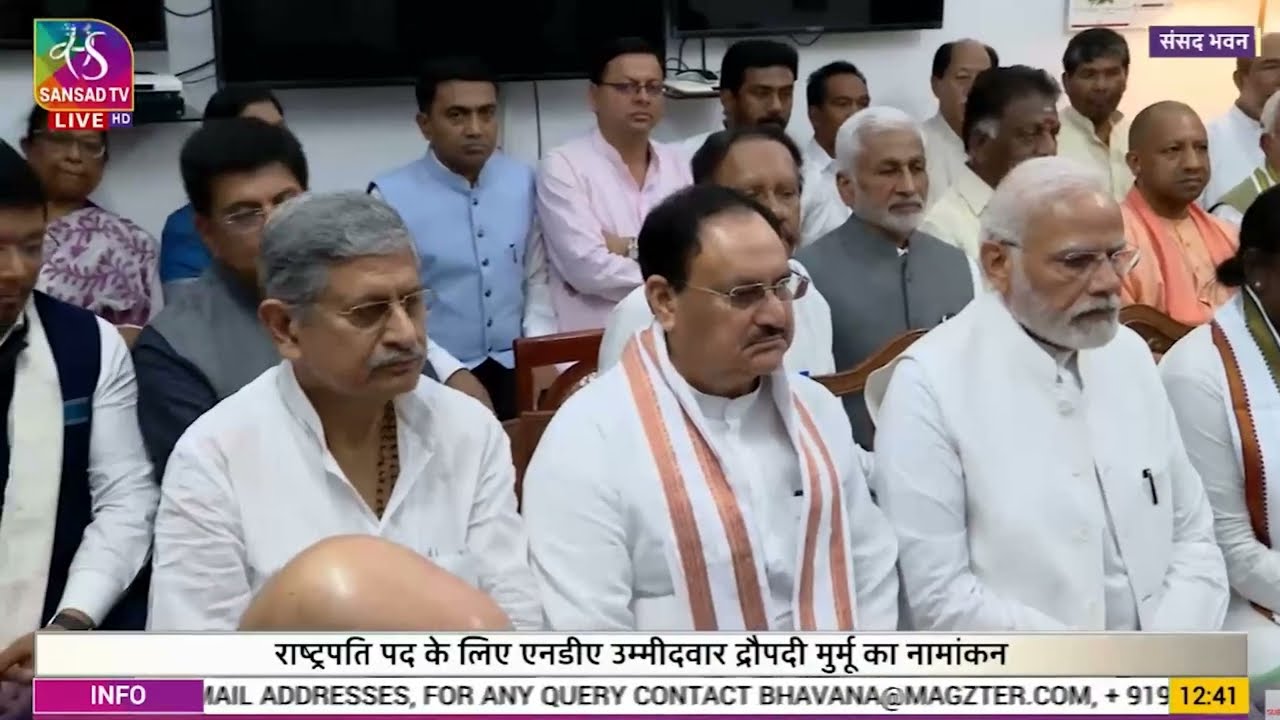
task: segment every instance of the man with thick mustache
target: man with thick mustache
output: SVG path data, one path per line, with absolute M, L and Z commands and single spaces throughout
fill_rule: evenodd
M 842 200 L 852 211 L 851 217 L 841 226 L 800 251 L 796 258 L 809 269 L 814 283 L 833 309 L 833 352 L 837 369 L 852 369 L 894 337 L 911 330 L 926 329 L 959 312 L 974 297 L 976 268 L 961 250 L 919 230 L 929 189 L 925 148 L 920 125 L 906 113 L 886 105 L 864 109 L 844 122 L 836 137 L 837 181 Z M 861 393 L 843 398 L 858 444 L 870 448 L 874 433 Z
M 264 228 L 258 263 L 264 298 L 258 312 L 284 360 L 195 421 L 174 447 L 165 474 L 157 520 L 149 628 L 170 631 L 234 630 L 255 592 L 298 552 L 329 536 L 370 534 L 405 545 L 490 595 L 519 629 L 540 627 L 540 605 L 526 558 L 527 542 L 516 508 L 513 468 L 506 433 L 487 407 L 462 393 L 421 377 L 426 345 L 426 308 L 430 289 L 423 287 L 413 238 L 400 216 L 387 203 L 359 191 L 290 198 L 274 212 Z
M 1121 281 L 1139 258 L 1125 242 L 1121 211 L 1100 174 L 1067 158 L 1050 157 L 1024 161 L 1001 182 L 982 216 L 981 267 L 995 292 L 982 294 L 959 315 L 923 337 L 869 383 L 867 392 L 878 428 L 873 487 L 899 538 L 901 575 L 910 628 L 928 631 L 1034 632 L 1069 631 L 1187 631 L 1220 629 L 1227 609 L 1228 589 L 1224 561 L 1215 541 L 1212 514 L 1202 483 L 1184 448 L 1175 417 L 1148 347 L 1136 333 L 1119 325 Z
M 1149 106 L 1136 116 L 1130 130 L 1130 148 L 1127 159 L 1136 183 L 1122 203 L 1126 236 L 1142 255 L 1136 268 L 1124 281 L 1123 292 L 1125 303 L 1151 305 L 1183 324 L 1198 325 L 1208 321 L 1216 309 L 1234 294 L 1234 290 L 1218 284 L 1215 267 L 1235 254 L 1238 243 L 1238 228 L 1204 211 L 1196 202 L 1210 178 L 1207 132 L 1196 112 L 1180 102 L 1164 101 Z

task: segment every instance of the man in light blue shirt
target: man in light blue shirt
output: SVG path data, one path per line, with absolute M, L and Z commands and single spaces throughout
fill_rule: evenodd
M 544 270 L 537 261 L 526 262 L 527 255 L 541 252 L 534 213 L 534 173 L 531 167 L 496 151 L 499 106 L 495 78 L 477 61 L 457 58 L 436 61 L 427 66 L 416 84 L 417 125 L 430 146 L 424 157 L 377 177 L 369 188 L 399 211 L 413 235 L 421 259 L 423 280 L 433 293 L 429 332 L 432 340 L 463 362 L 487 389 L 500 420 L 516 416 L 513 342 L 523 334 L 544 334 L 549 331 Z
M 191 205 L 187 204 L 169 215 L 163 229 L 161 239 L 160 274 L 162 283 L 167 286 L 171 283 L 199 277 L 211 263 L 211 256 L 195 227 L 195 214 Z M 228 87 L 215 92 L 206 105 L 203 116 L 204 122 L 237 117 L 253 117 L 273 125 L 282 125 L 284 121 L 282 105 L 269 89 Z

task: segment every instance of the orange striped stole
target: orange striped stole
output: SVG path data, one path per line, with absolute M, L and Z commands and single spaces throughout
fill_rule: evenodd
M 665 340 L 655 326 L 633 336 L 624 351 L 621 362 L 659 478 L 673 529 L 672 575 L 677 594 L 687 601 L 694 630 L 766 630 L 770 629 L 769 596 L 763 562 L 737 498 L 714 451 L 691 416 L 698 406 L 675 389 L 679 376 L 667 357 Z M 796 630 L 854 630 L 854 587 L 848 525 L 843 490 L 835 463 L 809 409 L 786 383 L 785 372 L 778 372 L 772 380 L 786 392 L 775 396 L 799 459 L 807 508 L 802 514 L 803 527 L 797 552 L 798 568 L 791 609 Z M 708 558 L 728 557 L 728 562 L 708 562 Z M 756 537 L 769 530 L 757 527 Z

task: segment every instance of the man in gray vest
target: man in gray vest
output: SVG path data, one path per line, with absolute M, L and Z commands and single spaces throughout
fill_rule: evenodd
M 837 370 L 850 370 L 895 337 L 912 330 L 930 328 L 958 312 L 974 297 L 975 287 L 981 287 L 976 268 L 963 251 L 917 230 L 923 216 L 928 189 L 924 144 L 919 123 L 901 111 L 890 107 L 870 107 L 854 115 L 841 126 L 836 139 L 837 181 L 842 200 L 853 210 L 848 222 L 801 250 L 796 257 L 809 270 L 813 283 L 829 303 L 832 313 L 833 353 Z M 874 430 L 861 394 L 843 398 L 856 440 L 862 447 L 872 448 Z
M 257 311 L 260 301 L 257 274 L 258 250 L 265 218 L 281 203 L 307 190 L 308 165 L 300 144 L 288 129 L 251 118 L 232 118 L 209 123 L 197 130 L 184 145 L 180 158 L 184 186 L 195 213 L 196 228 L 212 253 L 213 262 L 201 277 L 176 286 L 167 298 L 165 308 L 140 334 L 133 351 L 139 386 L 138 419 L 158 479 L 162 479 L 171 449 L 189 425 L 208 410 L 281 361 L 275 346 L 259 321 Z M 423 371 L 432 377 L 445 376 L 451 385 L 488 403 L 487 395 L 474 377 L 438 347 L 429 346 L 431 361 Z

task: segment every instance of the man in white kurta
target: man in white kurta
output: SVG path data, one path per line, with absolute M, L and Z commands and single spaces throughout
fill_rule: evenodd
M 1207 210 L 1216 205 L 1222 197 L 1266 160 L 1258 142 L 1263 132 L 1260 116 L 1264 104 L 1271 95 L 1280 90 L 1280 33 L 1268 33 L 1261 37 L 1258 44 L 1258 58 L 1238 58 L 1233 79 L 1239 91 L 1238 98 L 1226 112 L 1207 126 L 1211 170 L 1211 177 L 1200 198 L 1201 207 Z
M 991 47 L 972 39 L 962 39 L 941 44 L 934 54 L 930 81 L 932 91 L 938 101 L 938 112 L 921 125 L 925 140 L 930 193 L 926 201 L 931 205 L 947 191 L 961 174 L 968 160 L 964 141 L 961 137 L 967 96 L 977 76 L 984 71 L 999 64 L 998 54 Z
M 656 323 L 632 337 L 621 362 L 573 395 L 552 419 L 525 475 L 523 511 L 530 534 L 530 558 L 540 585 L 547 624 L 555 630 L 894 630 L 897 625 L 897 583 L 893 534 L 867 492 L 863 452 L 852 442 L 849 424 L 837 399 L 814 381 L 779 370 L 791 333 L 791 295 L 796 285 L 777 226 L 759 206 L 732 190 L 714 185 L 696 185 L 672 196 L 649 214 L 640 237 L 640 258 Z
M 768 125 L 721 131 L 696 154 L 692 166 L 695 184 L 716 183 L 754 196 L 768 207 L 782 223 L 784 239 L 793 253 L 799 245 L 802 210 L 802 184 L 798 159 L 800 153 L 794 142 L 782 129 Z M 795 337 L 783 361 L 789 372 L 818 376 L 835 372 L 832 350 L 832 328 L 830 307 L 820 292 L 809 283 L 805 293 L 794 299 Z M 617 363 L 632 335 L 652 324 L 653 316 L 643 285 L 634 290 L 611 311 L 606 324 L 598 355 L 598 368 L 603 371 Z M 793 257 L 789 262 L 794 271 L 808 278 L 810 273 Z
M 994 188 L 1011 169 L 1028 158 L 1054 155 L 1057 151 L 1056 138 L 1059 128 L 1056 104 L 1061 90 L 1043 70 L 1018 65 L 992 68 L 981 73 L 973 83 L 964 105 L 965 123 L 969 137 L 964 139 L 969 162 L 959 168 L 948 189 L 940 195 L 930 192 L 935 199 L 926 213 L 920 230 L 963 250 L 976 261 L 979 248 L 979 218 L 990 199 Z
M 1138 258 L 1125 244 L 1121 211 L 1099 175 L 1067 158 L 1032 159 L 1014 169 L 999 186 L 983 218 L 982 268 L 995 289 L 912 345 L 868 390 L 878 427 L 873 489 L 899 535 L 901 579 L 913 629 L 941 631 L 1215 630 L 1221 627 L 1228 601 L 1225 568 L 1213 536 L 1212 515 L 1198 475 L 1189 461 L 1148 347 L 1135 333 L 1119 326 L 1120 280 Z M 879 399 L 887 375 L 887 395 Z
M 265 227 L 260 258 L 265 299 L 259 311 L 284 360 L 203 415 L 177 442 L 166 469 L 157 521 L 149 629 L 171 631 L 234 630 L 257 590 L 297 553 L 323 539 L 338 535 L 371 534 L 407 547 L 492 596 L 519 629 L 537 629 L 541 620 L 536 588 L 528 568 L 526 538 L 516 508 L 514 473 L 506 434 L 490 411 L 472 398 L 420 375 L 425 349 L 425 299 L 412 240 L 401 218 L 384 202 L 361 192 L 296 197 L 278 209 Z
M 1273 273 L 1276 206 L 1280 203 L 1280 190 L 1265 191 L 1256 202 L 1273 206 L 1260 209 L 1241 235 L 1241 253 L 1224 265 L 1223 279 L 1228 285 L 1245 287 L 1216 311 L 1212 321 L 1189 332 L 1161 359 L 1160 370 L 1190 458 L 1203 479 L 1214 513 L 1216 537 L 1223 553 L 1233 594 L 1224 629 L 1249 633 L 1249 667 L 1255 703 L 1260 706 L 1264 690 L 1280 688 L 1280 553 L 1274 544 L 1280 536 L 1280 497 L 1269 485 L 1280 463 L 1280 389 L 1275 380 L 1280 369 L 1280 344 L 1275 327 L 1277 290 L 1267 282 Z

